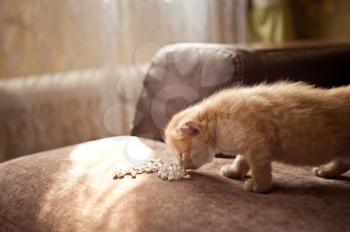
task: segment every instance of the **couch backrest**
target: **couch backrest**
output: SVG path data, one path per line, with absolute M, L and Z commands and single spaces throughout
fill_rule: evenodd
M 120 68 L 108 70 L 84 70 L 36 76 L 28 76 L 4 80 L 0 80 L 0 162 L 28 154 L 114 135 L 130 134 L 138 97 L 141 91 L 144 74 L 136 67 Z
M 154 57 L 145 79 L 143 92 L 139 100 L 132 135 L 159 140 L 162 140 L 162 133 L 165 126 L 173 114 L 197 102 L 222 88 L 238 83 L 250 85 L 262 82 L 273 82 L 279 80 L 303 81 L 323 87 L 329 87 L 350 84 L 350 44 L 323 44 L 316 46 L 312 44 L 274 48 L 263 47 L 259 48 L 210 44 L 176 44 L 163 47 Z

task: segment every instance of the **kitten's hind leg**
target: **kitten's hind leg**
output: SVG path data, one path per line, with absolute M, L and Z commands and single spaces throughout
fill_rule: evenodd
M 312 170 L 315 175 L 319 177 L 328 178 L 336 178 L 338 177 L 350 169 L 350 162 L 345 162 L 341 160 L 335 160 L 325 165 L 318 167 L 313 168 Z
M 221 168 L 221 172 L 220 170 L 221 175 L 225 176 L 230 178 L 241 179 L 246 175 L 249 170 L 249 165 L 246 159 L 241 155 L 237 155 L 235 159 L 231 165 L 227 165 Z

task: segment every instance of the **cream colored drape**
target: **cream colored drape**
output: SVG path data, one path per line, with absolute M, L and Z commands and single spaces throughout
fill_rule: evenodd
M 85 0 L 81 1 L 73 0 L 0 0 L 0 78 L 71 70 L 112 67 L 123 65 L 137 65 L 148 61 L 157 49 L 165 44 L 179 42 L 222 42 L 229 43 L 245 41 L 246 35 L 245 28 L 246 0 L 240 0 L 115 0 Z

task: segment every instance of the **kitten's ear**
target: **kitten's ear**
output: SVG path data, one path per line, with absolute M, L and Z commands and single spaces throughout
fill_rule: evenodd
M 191 121 L 187 121 L 189 122 L 186 122 L 181 126 L 179 130 L 181 135 L 186 136 L 195 136 L 199 134 L 200 130 L 200 126 L 197 122 Z

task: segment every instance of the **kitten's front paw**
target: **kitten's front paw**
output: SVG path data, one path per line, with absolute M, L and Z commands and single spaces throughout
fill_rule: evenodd
M 220 171 L 220 174 L 227 177 L 236 179 L 240 179 L 244 177 L 244 174 L 238 171 L 237 168 L 232 165 L 225 165 L 227 166 L 223 166 Z
M 333 173 L 333 172 L 322 167 L 314 167 L 312 170 L 312 171 L 316 176 L 324 178 L 335 178 L 339 176 L 335 173 Z
M 271 188 L 271 183 L 263 184 L 259 184 L 253 179 L 248 179 L 244 184 L 244 190 L 257 193 L 263 193 L 268 192 Z

